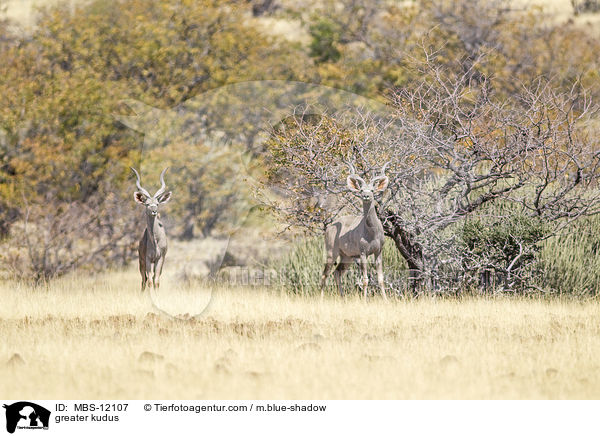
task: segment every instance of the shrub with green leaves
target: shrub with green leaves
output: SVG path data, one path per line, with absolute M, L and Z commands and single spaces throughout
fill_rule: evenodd
M 464 265 L 468 271 L 474 271 L 482 268 L 505 274 L 513 274 L 520 277 L 530 269 L 536 259 L 536 253 L 540 250 L 539 242 L 545 235 L 545 224 L 539 220 L 525 215 L 514 214 L 500 219 L 488 219 L 478 218 L 467 220 L 462 229 L 462 240 L 464 256 Z
M 336 46 L 339 42 L 340 34 L 340 30 L 336 23 L 325 18 L 321 18 L 309 26 L 309 32 L 312 38 L 309 48 L 310 50 L 310 56 L 314 58 L 318 62 L 335 62 L 341 57 L 341 53 Z

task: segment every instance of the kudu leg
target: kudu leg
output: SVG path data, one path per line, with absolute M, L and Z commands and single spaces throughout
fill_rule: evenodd
M 141 285 L 141 291 L 144 292 L 146 286 L 147 280 L 146 267 L 145 263 L 141 257 L 139 260 L 139 268 L 142 280 Z
M 152 288 L 154 288 L 154 280 L 156 263 L 152 262 L 151 262 L 148 267 L 147 274 L 147 278 L 148 286 Z
M 346 258 L 342 257 L 339 263 L 334 272 L 334 275 L 340 296 L 343 297 L 344 293 L 341 281 L 344 273 L 349 267 L 352 260 L 351 258 Z
M 323 299 L 324 295 L 324 290 L 326 283 L 328 277 L 334 265 L 334 263 L 333 259 L 327 259 L 322 276 L 321 283 L 321 299 Z
M 368 289 L 368 282 L 367 265 L 368 267 L 367 261 L 367 257 L 365 254 L 361 254 L 360 260 L 362 273 L 362 281 L 363 283 L 364 297 L 366 301 Z
M 387 297 L 385 292 L 384 279 L 383 270 L 382 257 L 381 253 L 375 258 L 376 262 L 377 276 L 379 287 L 380 287 L 383 299 L 387 301 Z
M 165 258 L 164 259 L 164 256 L 159 259 L 155 265 L 153 278 L 154 286 L 155 289 L 158 289 L 160 284 L 159 282 Z

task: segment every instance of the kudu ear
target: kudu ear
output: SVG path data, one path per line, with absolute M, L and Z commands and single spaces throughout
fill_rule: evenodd
M 371 182 L 373 189 L 374 192 L 380 192 L 384 191 L 387 187 L 389 182 L 389 178 L 386 176 L 379 176 L 374 178 Z
M 355 192 L 360 191 L 362 187 L 366 186 L 366 182 L 359 176 L 355 175 L 349 175 L 347 178 L 347 186 L 350 190 Z
M 172 193 L 171 190 L 160 195 L 157 199 L 157 201 L 160 203 L 158 204 L 163 204 L 169 201 Z
M 144 205 L 145 205 L 148 198 L 144 193 L 137 191 L 135 192 L 134 193 L 134 200 L 138 203 Z

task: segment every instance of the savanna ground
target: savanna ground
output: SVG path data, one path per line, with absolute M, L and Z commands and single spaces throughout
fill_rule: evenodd
M 492 399 L 588 399 L 600 397 L 600 305 L 598 301 L 552 300 L 501 297 L 450 299 L 421 298 L 383 302 L 379 296 L 365 302 L 356 296 L 345 299 L 293 296 L 267 289 L 237 288 L 215 290 L 206 310 L 198 318 L 178 319 L 166 315 L 156 307 L 178 314 L 202 309 L 209 295 L 198 288 L 179 288 L 165 284 L 152 303 L 149 292 L 141 295 L 137 276 L 133 270 L 90 277 L 71 276 L 56 281 L 41 291 L 6 281 L 1 287 L 0 332 L 3 338 L 0 349 L 1 398 L 94 398 L 267 399 L 418 399 L 425 398 Z

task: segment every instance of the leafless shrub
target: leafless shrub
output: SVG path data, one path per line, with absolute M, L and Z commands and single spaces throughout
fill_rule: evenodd
M 74 202 L 58 201 L 56 196 L 48 194 L 44 203 L 27 204 L 24 220 L 13 227 L 11 238 L 6 242 L 5 259 L 14 277 L 39 283 L 65 274 L 77 268 L 90 271 L 100 271 L 112 266 L 122 266 L 130 260 L 137 234 L 133 229 L 132 208 L 126 206 L 112 193 L 101 198 L 84 202 Z

